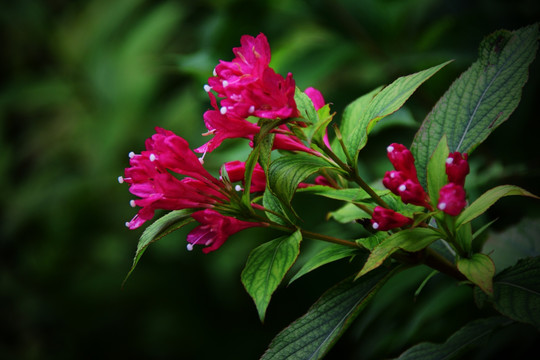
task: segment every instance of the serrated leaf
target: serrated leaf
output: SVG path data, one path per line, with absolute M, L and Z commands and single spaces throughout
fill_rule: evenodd
M 131 269 L 126 276 L 123 282 L 124 285 L 125 283 L 132 273 L 143 254 L 151 243 L 155 242 L 174 231 L 179 229 L 195 220 L 190 215 L 195 211 L 191 209 L 184 209 L 180 210 L 174 210 L 161 217 L 155 221 L 145 229 L 139 240 L 136 252 Z
M 342 223 L 349 223 L 353 221 L 358 219 L 362 219 L 371 218 L 371 215 L 364 211 L 352 203 L 347 203 L 339 209 L 329 213 L 326 219 L 334 218 L 337 222 Z
M 345 109 L 342 122 L 341 132 L 344 137 L 344 142 L 351 158 L 356 162 L 357 153 L 366 145 L 368 135 L 376 124 L 381 119 L 397 111 L 416 90 L 419 86 L 443 67 L 450 62 L 447 62 L 407 76 L 400 77 L 380 91 L 377 89 L 368 94 L 363 96 L 352 103 Z
M 294 281 L 306 274 L 326 264 L 345 258 L 354 256 L 360 253 L 358 249 L 356 249 L 337 244 L 332 244 L 330 243 L 311 256 L 307 262 L 302 266 L 289 282 L 289 285 Z
M 493 277 L 495 273 L 495 265 L 489 256 L 479 253 L 471 255 L 471 258 L 462 258 L 457 261 L 457 268 L 467 279 L 479 287 L 488 294 L 493 294 Z
M 540 257 L 521 259 L 517 264 L 504 270 L 495 276 L 493 284 L 493 302 L 496 309 L 504 315 L 518 321 L 531 324 L 540 330 Z
M 361 188 L 355 188 L 337 189 L 327 186 L 319 185 L 309 186 L 310 187 L 303 188 L 296 190 L 299 192 L 306 192 L 325 197 L 338 200 L 349 201 L 359 201 L 369 199 L 372 197 Z M 388 194 L 390 190 L 374 190 L 380 196 Z
M 293 234 L 281 237 L 268 242 L 254 249 L 249 256 L 245 267 L 241 275 L 241 280 L 246 290 L 254 300 L 261 322 L 264 322 L 265 314 L 272 295 L 280 283 L 287 272 L 294 263 L 300 251 L 300 243 L 302 239 L 300 231 L 293 232 Z
M 326 160 L 320 157 L 308 154 L 298 153 L 298 154 L 283 156 L 273 161 L 270 165 L 268 173 L 268 185 L 274 195 L 276 195 L 285 206 L 290 206 L 290 202 L 297 188 L 299 183 L 312 174 L 322 169 L 337 168 Z
M 480 46 L 478 60 L 456 80 L 427 116 L 415 137 L 411 149 L 415 158 L 420 182 L 425 185 L 426 181 L 426 169 L 429 158 L 442 136 L 446 134 L 450 151 L 459 151 L 463 153 L 471 153 L 497 127 L 508 119 L 519 103 L 522 89 L 528 78 L 528 68 L 536 54 L 538 38 L 538 24 L 512 32 L 504 30 L 498 31 L 485 38 Z
M 395 268 L 382 268 L 355 282 L 351 277 L 339 283 L 322 295 L 320 299 L 311 307 L 305 315 L 298 319 L 276 336 L 261 359 L 266 360 L 281 360 L 285 359 L 292 360 L 321 359 L 330 349 L 366 305 L 373 296 L 395 272 Z
M 437 204 L 439 197 L 439 191 L 448 181 L 446 173 L 446 160 L 448 157 L 449 153 L 446 136 L 443 136 L 429 160 L 427 171 L 427 182 L 428 194 L 432 204 Z
M 400 231 L 390 236 L 379 245 L 374 248 L 363 267 L 356 277 L 357 279 L 363 276 L 367 273 L 378 267 L 389 257 L 395 252 L 401 249 L 402 250 L 410 252 L 416 252 L 425 248 L 440 238 L 440 234 L 436 230 L 429 228 L 415 228 Z
M 517 186 L 511 185 L 501 185 L 487 191 L 466 208 L 463 211 L 456 219 L 456 227 L 458 227 L 465 223 L 469 222 L 481 215 L 490 207 L 501 198 L 507 196 L 525 196 L 539 199 L 539 197 Z
M 295 224 L 297 216 L 293 211 L 287 208 L 284 208 L 278 198 L 275 196 L 267 189 L 263 195 L 263 206 L 267 209 L 273 212 L 265 212 L 268 219 L 281 225 L 289 226 Z
M 398 360 L 434 360 L 443 359 L 448 360 L 455 359 L 459 359 L 472 347 L 477 346 L 483 342 L 487 337 L 491 335 L 497 330 L 512 323 L 512 321 L 503 317 L 491 317 L 493 318 L 481 319 L 471 322 L 463 327 L 455 333 L 442 344 L 427 343 L 421 343 L 410 348 L 399 356 Z

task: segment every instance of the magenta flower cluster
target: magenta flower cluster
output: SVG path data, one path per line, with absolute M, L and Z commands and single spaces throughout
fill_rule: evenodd
M 131 229 L 136 229 L 154 217 L 156 210 L 171 210 L 190 209 L 194 210 L 191 216 L 200 224 L 187 235 L 188 250 L 193 250 L 193 245 L 202 245 L 205 253 L 218 249 L 230 235 L 250 227 L 267 225 L 267 223 L 242 221 L 234 217 L 221 214 L 218 209 L 231 209 L 230 204 L 237 201 L 221 177 L 217 179 L 204 169 L 202 158 L 197 157 L 183 138 L 168 130 L 156 127 L 156 134 L 145 141 L 146 149 L 139 154 L 130 153 L 130 167 L 125 169 L 125 174 L 118 179 L 120 183 L 128 183 L 130 192 L 139 198 L 130 202 L 131 207 L 140 207 L 139 212 L 125 225 Z M 275 135 L 274 148 L 292 151 L 303 151 L 317 154 L 292 133 L 287 124 L 299 116 L 295 100 L 295 82 L 290 73 L 285 78 L 275 72 L 269 65 L 271 57 L 269 44 L 265 36 L 261 34 L 255 37 L 245 35 L 241 39 L 241 47 L 232 49 L 235 57 L 231 62 L 220 61 L 204 88 L 209 96 L 212 109 L 205 112 L 203 116 L 208 132 L 202 135 L 213 135 L 209 142 L 194 150 L 200 153 L 212 152 L 227 138 L 245 138 L 251 140 L 261 130 L 256 122 L 257 118 L 288 120 L 273 131 Z M 224 164 L 230 182 L 244 182 L 245 163 L 237 160 Z M 250 192 L 263 192 L 266 187 L 266 178 L 263 170 L 258 163 L 253 171 Z M 310 88 L 305 91 L 317 109 L 325 105 L 322 95 L 317 89 Z M 242 187 L 238 184 L 234 190 L 243 191 Z
M 386 172 L 383 181 L 383 185 L 396 195 L 398 195 L 405 204 L 411 204 L 424 207 L 431 211 L 433 210 L 429 197 L 418 180 L 414 156 L 403 144 L 393 143 L 387 147 L 387 155 L 395 170 Z M 449 182 L 440 189 L 437 209 L 456 217 L 466 205 L 466 194 L 464 188 L 465 178 L 469 171 L 469 166 L 467 160 L 467 154 L 462 155 L 459 151 L 450 154 L 446 161 L 446 172 Z M 371 222 L 374 229 L 379 230 L 388 230 L 412 224 L 413 220 L 393 210 L 377 206 L 373 212 Z

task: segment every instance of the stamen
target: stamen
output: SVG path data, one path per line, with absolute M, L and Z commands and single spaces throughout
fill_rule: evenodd
M 228 86 L 229 84 L 230 83 L 226 80 L 223 80 L 222 84 L 224 88 Z
M 389 152 L 389 153 L 394 151 L 394 147 L 391 145 L 387 147 L 387 152 Z
M 446 208 L 447 204 L 443 202 L 441 202 L 440 204 L 439 202 L 438 209 L 440 210 L 444 210 Z
M 206 154 L 206 152 L 204 152 L 202 156 L 199 158 L 198 159 L 201 165 L 205 164 L 204 163 L 204 158 Z
M 446 160 L 446 164 L 450 164 L 449 165 L 453 163 L 454 159 L 452 157 L 448 157 Z
M 215 67 L 213 70 L 213 76 L 217 76 L 217 72 Z
M 130 159 L 136 156 L 135 155 L 135 154 L 132 150 L 128 155 Z
M 119 176 L 118 179 L 117 179 L 120 184 L 124 183 L 124 178 L 121 176 Z
M 249 107 L 248 112 L 251 113 L 249 114 L 254 113 L 255 109 L 255 108 L 253 105 Z
M 396 176 L 394 172 L 391 172 L 390 174 L 390 178 L 395 178 L 395 176 Z
M 406 190 L 407 190 L 406 186 L 407 185 L 403 184 L 399 186 L 398 189 L 398 190 L 402 192 Z
M 205 84 L 204 87 L 205 92 L 207 92 L 207 93 L 211 91 L 212 87 L 207 84 Z
M 236 192 L 237 190 L 238 192 L 243 190 L 241 186 L 240 185 L 236 185 L 235 188 Z
M 188 251 L 192 251 L 193 249 L 193 244 L 189 243 L 188 243 L 186 247 Z
M 152 162 L 154 162 L 157 158 L 155 154 L 151 154 L 149 157 L 149 160 Z
M 227 108 L 224 106 L 220 108 L 220 112 L 223 116 L 224 115 L 227 113 Z
M 136 205 L 135 200 L 131 200 L 129 203 L 132 208 L 136 207 Z
M 379 228 L 379 224 L 376 222 L 375 221 L 372 225 L 373 229 L 375 229 L 375 230 Z
M 211 130 L 201 134 L 202 136 L 206 136 L 213 135 L 216 131 L 216 129 L 213 129 Z
M 130 223 L 129 222 L 125 222 L 125 226 L 129 228 Z
M 213 241 L 213 239 L 208 240 L 205 244 L 205 246 L 209 246 Z

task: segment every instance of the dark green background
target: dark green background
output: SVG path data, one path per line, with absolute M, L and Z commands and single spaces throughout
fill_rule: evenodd
M 375 134 L 361 155 L 362 173 L 369 181 L 381 176 L 389 168 L 384 149 L 389 142 L 410 143 L 419 123 L 456 77 L 476 59 L 476 50 L 483 36 L 502 28 L 513 30 L 540 20 L 538 1 L 347 0 L 187 1 L 102 0 L 82 1 L 42 1 L 20 0 L 1 4 L 0 131 L 1 212 L 0 241 L 0 359 L 98 359 L 119 358 L 152 359 L 254 359 L 261 355 L 275 334 L 307 309 L 327 287 L 357 270 L 359 264 L 343 262 L 327 266 L 276 292 L 263 325 L 259 322 L 254 305 L 240 283 L 240 273 L 251 248 L 278 235 L 252 228 L 231 238 L 219 251 L 208 255 L 185 251 L 185 230 L 167 237 L 149 249 L 123 290 L 120 285 L 129 269 L 141 229 L 129 232 L 123 224 L 134 215 L 127 186 L 116 183 L 128 163 L 128 151 L 139 152 L 156 125 L 173 130 L 196 147 L 204 143 L 202 113 L 210 106 L 203 87 L 219 59 L 230 60 L 242 34 L 266 33 L 273 52 L 272 64 L 282 75 L 292 71 L 299 87 L 317 86 L 340 115 L 346 103 L 380 85 L 450 59 L 456 60 L 419 89 L 407 104 L 418 124 L 385 129 Z M 471 319 L 492 313 L 475 309 L 469 289 L 437 276 L 415 302 L 412 294 L 428 271 L 419 268 L 390 284 L 329 355 L 328 359 L 373 359 L 396 356 L 409 346 L 423 340 L 441 341 Z M 538 60 L 533 64 L 519 109 L 474 153 L 471 196 L 497 184 L 512 183 L 540 194 L 538 156 Z M 338 208 L 338 203 L 302 196 L 296 202 L 308 228 L 344 237 L 355 237 L 357 226 L 322 225 L 327 211 Z M 531 199 L 506 199 L 489 212 L 500 219 L 493 228 L 498 232 L 539 211 Z M 226 141 L 220 149 L 206 157 L 206 165 L 215 174 L 223 161 L 244 160 L 249 149 L 246 141 Z M 538 335 L 529 327 L 519 326 L 490 344 L 491 350 L 507 349 L 530 346 Z M 305 240 L 304 250 L 315 245 Z

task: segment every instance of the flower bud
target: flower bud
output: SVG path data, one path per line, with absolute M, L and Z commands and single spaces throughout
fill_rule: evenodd
M 449 156 L 446 160 L 446 173 L 448 177 L 449 182 L 464 186 L 466 176 L 470 171 L 468 162 L 467 161 L 467 154 L 462 154 L 458 152 L 454 152 L 449 154 Z
M 387 147 L 387 154 L 390 161 L 394 167 L 398 171 L 402 171 L 406 176 L 408 178 L 416 182 L 418 182 L 417 174 L 416 169 L 414 164 L 415 160 L 412 154 L 403 144 L 393 143 Z
M 455 183 L 449 183 L 441 188 L 439 195 L 439 200 L 437 208 L 450 215 L 455 216 L 461 213 L 462 209 L 466 206 L 466 194 L 463 186 L 459 185 Z
M 396 228 L 411 224 L 413 220 L 393 210 L 377 206 L 373 212 L 371 221 L 373 229 L 378 230 L 385 231 Z
M 382 181 L 383 185 L 388 189 L 392 191 L 395 195 L 399 195 L 399 193 L 398 189 L 400 185 L 404 183 L 407 179 L 406 175 L 403 172 L 399 171 L 389 171 L 387 172 L 386 172 L 384 177 Z
M 424 190 L 420 184 L 410 179 L 405 180 L 398 188 L 399 195 L 404 203 L 407 204 L 409 203 L 420 206 L 429 207 L 429 205 L 426 200 L 427 196 L 426 192 Z

